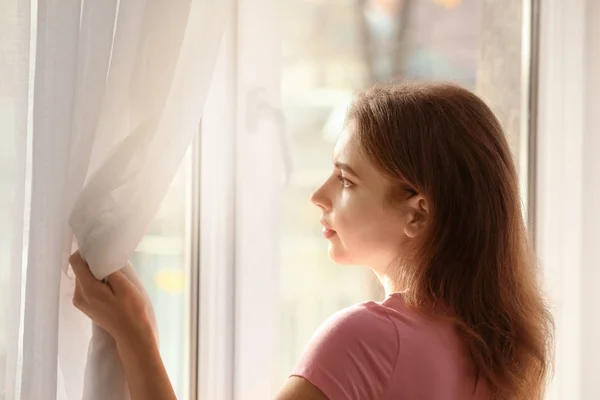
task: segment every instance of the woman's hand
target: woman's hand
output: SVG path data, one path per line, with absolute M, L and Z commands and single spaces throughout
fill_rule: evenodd
M 162 361 L 158 347 L 148 316 L 144 297 L 136 287 L 123 273 L 119 271 L 108 276 L 106 283 L 97 280 L 91 272 L 86 262 L 81 257 L 78 251 L 68 259 L 76 276 L 76 286 L 73 301 L 74 305 L 110 334 L 115 339 L 126 376 L 131 400 L 176 400 L 175 394 Z
M 97 324 L 109 333 L 117 342 L 134 340 L 138 336 L 152 331 L 147 312 L 144 298 L 140 292 L 122 272 L 118 271 L 108 276 L 105 283 L 96 279 L 90 270 L 88 265 L 81 257 L 78 251 L 70 256 L 69 260 L 76 277 L 76 283 L 73 304 Z

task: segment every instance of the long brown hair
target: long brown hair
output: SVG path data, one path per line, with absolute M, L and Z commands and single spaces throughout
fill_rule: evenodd
M 348 114 L 348 121 L 354 124 L 364 150 L 370 158 L 396 185 L 398 197 L 402 191 L 418 193 L 428 200 L 431 219 L 426 232 L 402 257 L 398 284 L 409 290 L 403 295 L 408 306 L 424 309 L 425 304 L 443 304 L 462 333 L 479 375 L 486 379 L 495 399 L 530 400 L 542 398 L 552 361 L 553 320 L 542 296 L 537 271 L 537 264 L 529 242 L 522 214 L 516 169 L 502 127 L 492 112 L 481 99 L 469 91 L 452 84 L 402 84 L 372 88 L 357 97 Z

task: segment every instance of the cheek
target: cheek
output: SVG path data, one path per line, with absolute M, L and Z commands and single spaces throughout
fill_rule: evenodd
M 364 263 L 369 262 L 375 257 L 388 258 L 397 256 L 401 249 L 404 235 L 404 228 L 400 217 L 396 211 L 348 202 L 345 206 L 340 208 L 335 222 L 338 235 L 331 243 L 330 254 L 333 259 L 341 263 Z

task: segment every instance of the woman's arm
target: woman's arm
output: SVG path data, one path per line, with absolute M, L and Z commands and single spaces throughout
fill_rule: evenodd
M 121 339 L 117 344 L 119 355 L 122 361 L 129 389 L 131 400 L 176 400 L 175 394 L 169 379 L 158 348 L 154 335 L 150 326 L 148 324 L 148 329 L 136 336 L 132 336 L 129 340 L 125 339 Z
M 106 283 L 97 280 L 90 271 L 88 266 L 77 251 L 70 258 L 70 263 L 76 276 L 76 286 L 73 301 L 74 305 L 110 334 L 115 340 L 123 366 L 129 388 L 131 400 L 177 400 L 159 352 L 157 342 L 147 314 L 145 300 L 138 290 L 123 273 L 117 272 L 109 276 Z
M 97 280 L 90 271 L 88 266 L 77 251 L 69 259 L 76 277 L 76 286 L 73 301 L 74 305 L 110 334 L 115 339 L 120 357 L 122 361 L 130 393 L 131 400 L 176 400 L 175 394 L 165 369 L 154 334 L 147 314 L 145 301 L 142 295 L 123 273 L 117 272 L 109 276 L 106 283 Z M 277 396 L 277 400 L 328 400 L 319 389 L 307 380 L 300 377 L 290 377 Z
M 284 386 L 278 394 L 275 400 L 329 400 L 317 387 L 307 380 L 298 376 L 291 376 L 286 382 Z

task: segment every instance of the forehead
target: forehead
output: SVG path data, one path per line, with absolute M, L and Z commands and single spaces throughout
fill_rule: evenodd
M 354 162 L 361 161 L 365 161 L 355 129 L 354 124 L 348 124 L 348 125 L 339 136 L 335 146 L 333 155 L 335 161 L 343 162 L 354 161 Z

